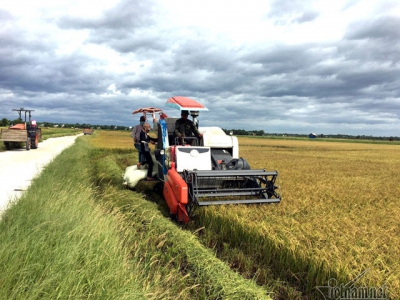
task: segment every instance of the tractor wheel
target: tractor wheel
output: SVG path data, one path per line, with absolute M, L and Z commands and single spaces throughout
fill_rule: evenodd
M 36 134 L 34 139 L 31 139 L 31 149 L 37 149 L 38 147 L 39 138 L 38 134 Z
M 31 146 L 31 142 L 30 138 L 27 138 L 26 145 L 26 150 L 30 150 Z

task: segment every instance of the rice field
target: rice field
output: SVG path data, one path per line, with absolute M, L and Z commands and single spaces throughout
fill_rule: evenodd
M 390 294 L 390 299 L 400 299 L 400 202 L 399 197 L 400 161 L 398 144 L 371 143 L 331 142 L 312 140 L 294 140 L 240 137 L 240 155 L 248 161 L 253 169 L 279 170 L 282 195 L 282 202 L 277 205 L 215 206 L 199 209 L 198 217 L 189 227 L 199 235 L 199 239 L 215 249 L 232 267 L 261 284 L 265 284 L 269 272 L 281 280 L 286 280 L 305 295 L 317 295 L 316 286 L 327 286 L 329 278 L 345 284 L 365 271 L 365 275 L 358 282 L 360 286 L 373 287 L 385 286 Z M 129 133 L 100 132 L 91 139 L 97 147 L 107 147 L 129 149 L 136 155 Z
M 320 142 L 312 140 L 277 140 L 246 138 L 240 138 L 240 155 L 248 160 L 253 169 L 262 168 L 279 170 L 283 201 L 279 205 L 210 207 L 204 214 L 204 222 L 212 222 L 217 218 L 229 228 L 241 227 L 241 234 L 236 235 L 231 229 L 231 244 L 236 245 L 247 238 L 240 235 L 251 234 L 253 243 L 249 247 L 249 252 L 263 252 L 279 261 L 280 267 L 289 269 L 289 281 L 297 281 L 309 292 L 318 285 L 326 285 L 331 277 L 345 284 L 367 270 L 360 282 L 364 286 L 387 286 L 394 300 L 400 298 L 400 207 L 399 192 L 400 168 L 399 145 L 372 144 L 333 142 Z M 280 253 L 272 253 L 271 248 Z M 267 263 L 273 263 L 266 257 Z
M 129 131 L 115 131 L 95 130 L 94 137 L 91 141 L 92 145 L 98 148 L 109 149 L 126 149 L 135 150 L 134 147 L 133 140 L 130 135 L 132 133 Z

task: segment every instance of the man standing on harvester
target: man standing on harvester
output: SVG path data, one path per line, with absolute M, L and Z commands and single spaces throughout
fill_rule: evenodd
M 155 144 L 157 142 L 157 138 L 153 138 L 148 135 L 148 134 L 151 129 L 151 128 L 150 124 L 146 123 L 145 123 L 142 130 L 140 134 L 141 152 L 144 155 L 145 159 L 141 164 L 148 164 L 147 181 L 153 181 L 156 179 L 152 178 L 153 165 L 153 162 L 152 157 L 150 151 L 149 143 Z
M 177 137 L 179 137 L 180 140 L 183 144 L 183 139 L 186 137 L 193 137 L 194 134 L 197 138 L 201 138 L 203 135 L 199 132 L 197 128 L 192 121 L 188 119 L 189 111 L 187 110 L 182 110 L 181 113 L 181 118 L 175 121 L 175 130 L 174 132 Z M 185 141 L 187 142 L 191 144 L 191 141 Z
M 144 125 L 146 120 L 146 116 L 145 115 L 140 117 L 140 124 L 139 124 L 135 126 L 134 127 L 132 131 L 131 136 L 132 137 L 134 142 L 134 146 L 138 151 L 139 157 L 137 165 L 138 169 L 142 165 L 145 160 L 144 154 L 143 154 L 141 150 L 140 135 L 143 129 L 143 125 Z

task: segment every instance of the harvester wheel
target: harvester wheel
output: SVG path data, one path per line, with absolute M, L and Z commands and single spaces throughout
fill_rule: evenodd
M 164 183 L 160 181 L 161 182 L 158 182 L 154 185 L 153 190 L 155 193 L 162 194 L 164 187 Z
M 26 150 L 30 150 L 31 147 L 31 143 L 30 138 L 27 138 L 26 145 Z
M 11 149 L 10 144 L 9 142 L 4 142 L 4 147 L 5 145 L 6 150 L 10 150 Z
M 178 222 L 178 219 L 176 214 L 172 214 L 170 211 L 169 214 L 170 219 L 174 221 L 174 222 Z

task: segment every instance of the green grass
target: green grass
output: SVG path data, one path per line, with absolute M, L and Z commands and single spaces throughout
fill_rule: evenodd
M 42 128 L 42 140 L 47 140 L 45 139 L 52 138 L 66 136 L 74 135 L 78 134 L 83 133 L 83 129 L 76 130 L 72 128 Z
M 67 151 L 47 167 L 39 178 L 35 179 L 26 194 L 4 214 L 0 223 L 0 255 L 1 259 L 0 286 L 0 299 L 145 299 L 144 295 L 126 261 L 127 250 L 123 246 L 123 242 L 117 232 L 125 228 L 115 220 L 115 216 L 104 213 L 104 209 L 95 203 L 87 166 L 79 163 L 87 158 L 87 149 L 81 142 L 79 147 Z
M 165 211 L 162 205 L 145 199 L 144 195 L 122 188 L 123 165 L 135 156 L 117 151 L 94 149 L 83 136 L 71 147 L 67 149 L 47 166 L 39 177 L 33 180 L 32 185 L 24 195 L 4 213 L 0 222 L 0 299 L 269 299 L 267 290 L 233 272 L 227 264 L 217 259 L 212 251 L 201 245 L 195 236 L 173 223 L 164 216 Z

